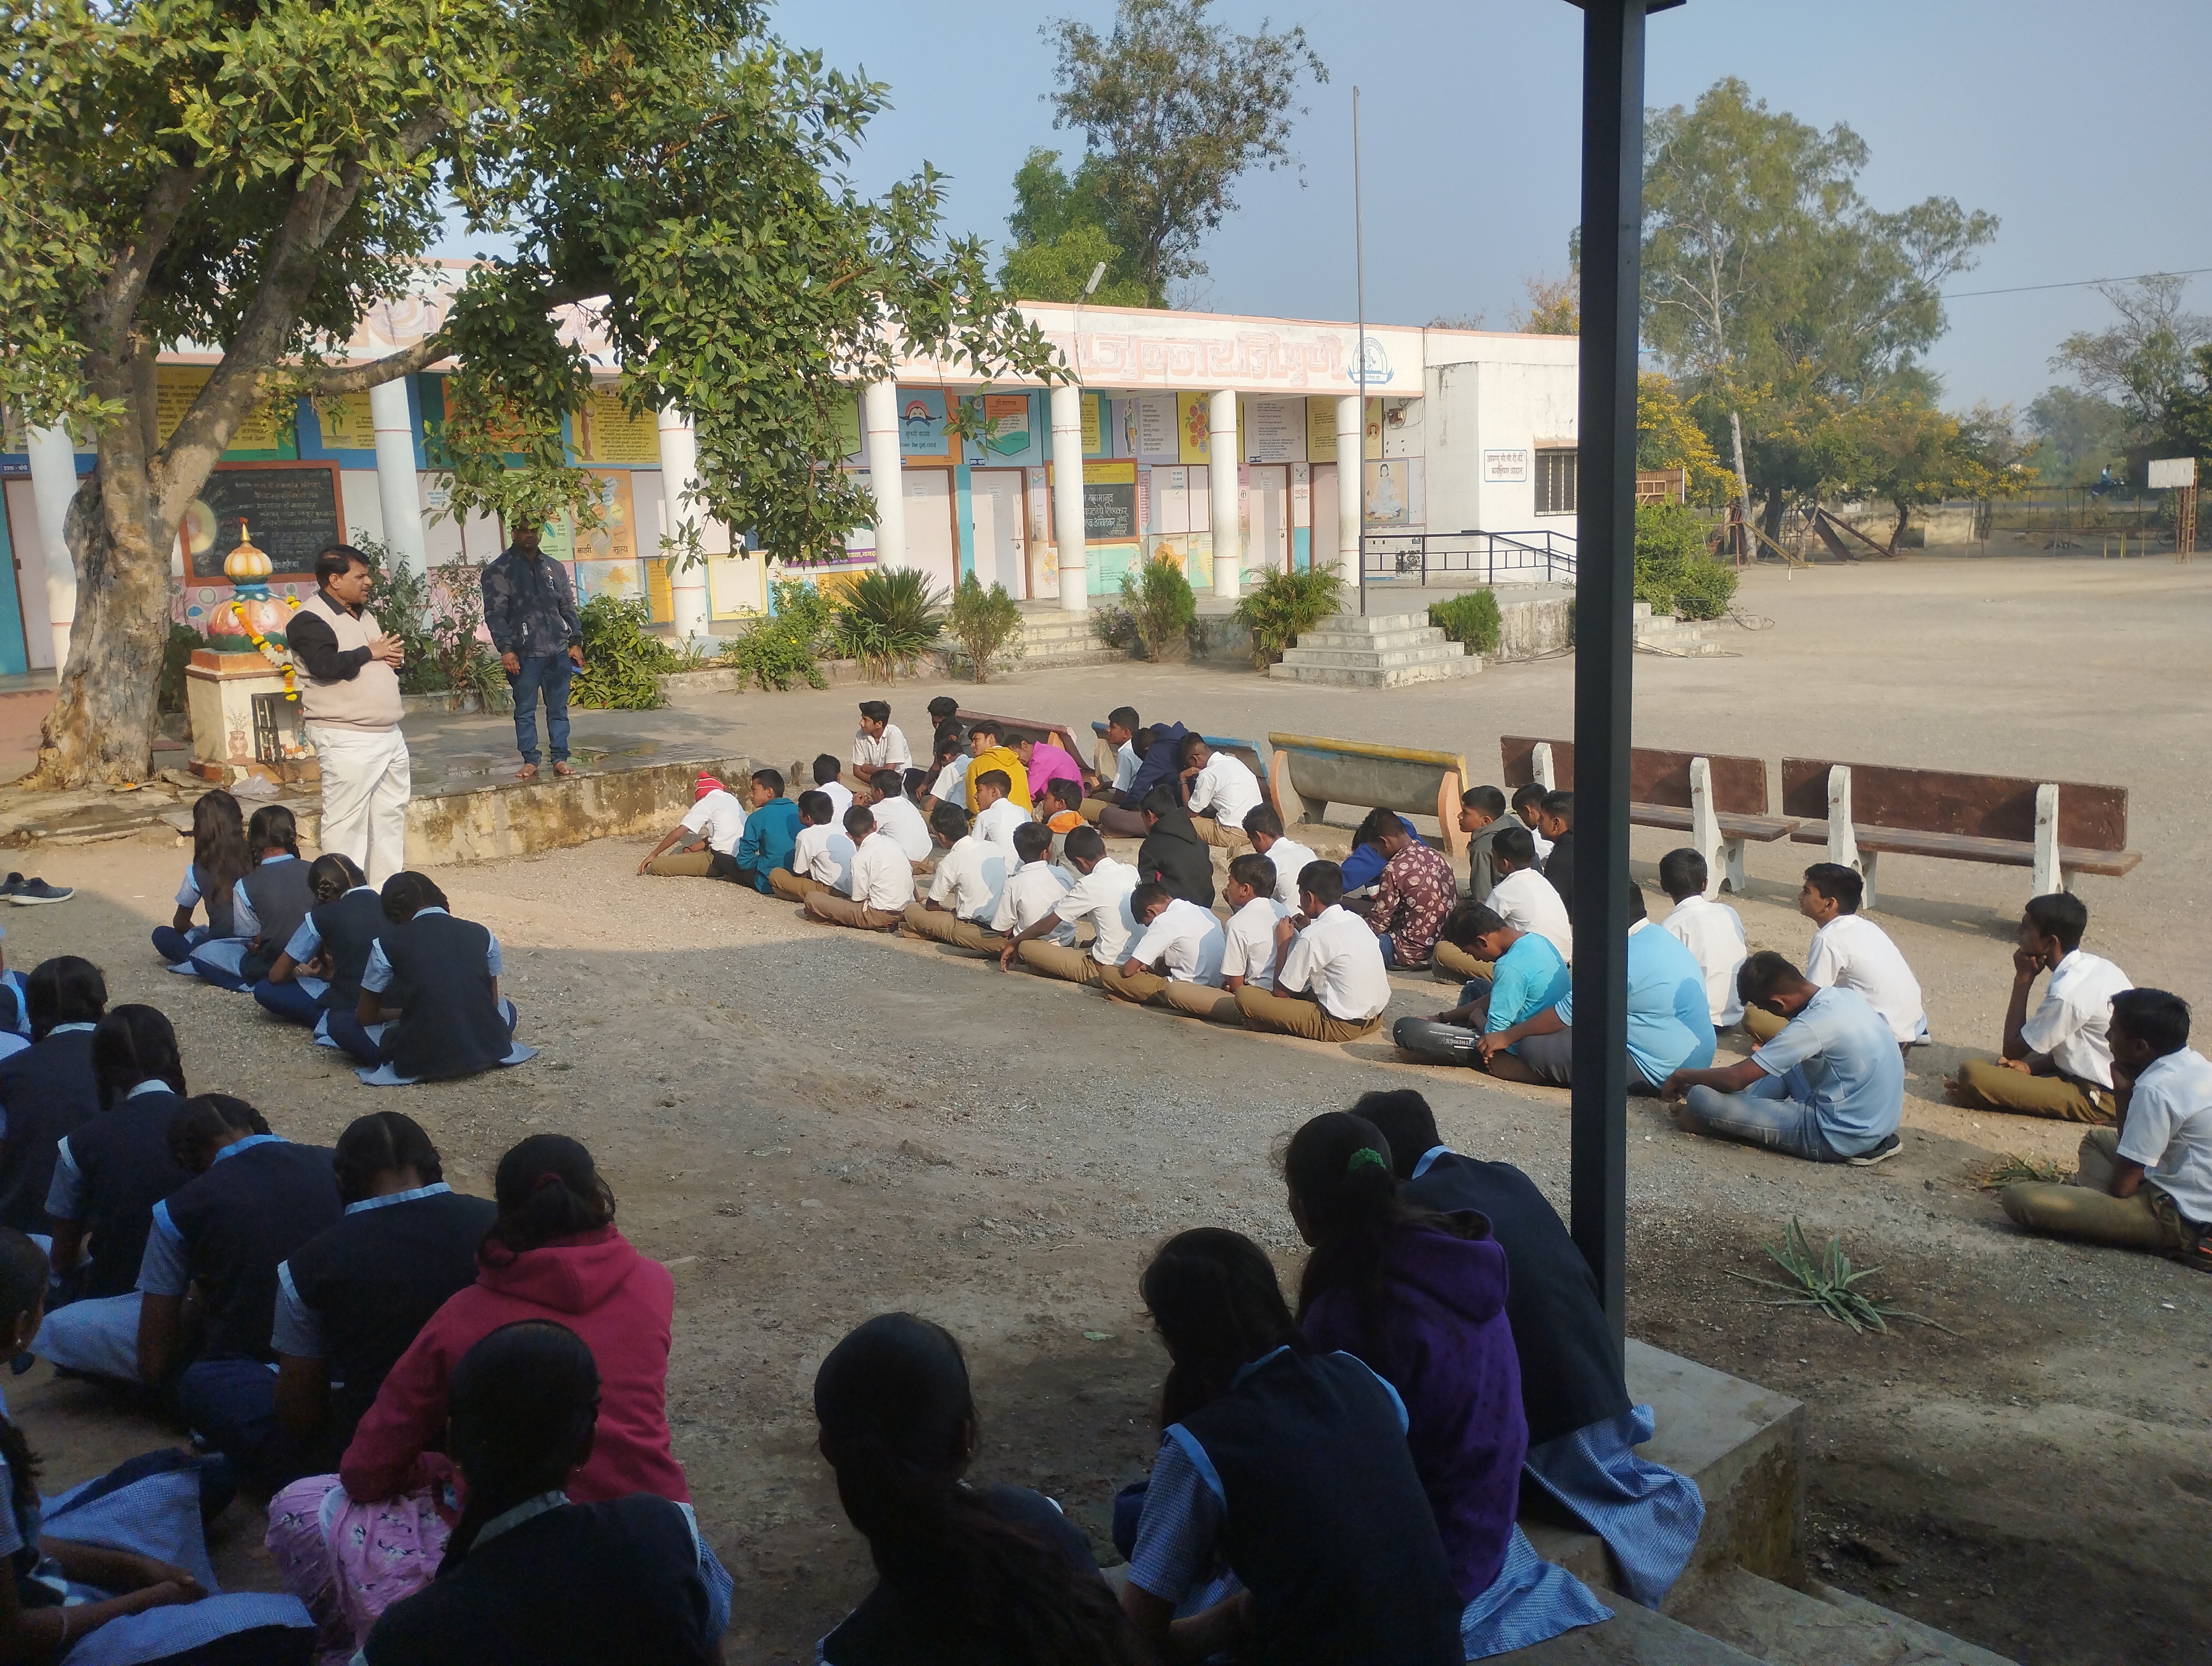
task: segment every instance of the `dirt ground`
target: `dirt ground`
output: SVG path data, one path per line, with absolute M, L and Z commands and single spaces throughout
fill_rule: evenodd
M 292 1137 L 326 1142 L 363 1110 L 396 1104 L 430 1128 L 457 1184 L 484 1191 L 500 1152 L 532 1128 L 577 1134 L 613 1181 L 625 1231 L 676 1270 L 678 1304 L 669 1413 L 705 1527 L 739 1581 L 732 1660 L 799 1659 L 866 1587 L 869 1569 L 812 1447 L 810 1380 L 826 1348 L 867 1314 L 905 1307 L 947 1324 L 968 1347 L 986 1429 L 978 1474 L 1045 1487 L 1103 1545 L 1110 1496 L 1147 1463 L 1160 1357 L 1136 1309 L 1135 1275 L 1159 1237 L 1190 1224 L 1232 1224 L 1297 1264 L 1271 1148 L 1304 1118 L 1378 1085 L 1419 1085 L 1459 1148 L 1518 1161 L 1565 1202 L 1565 1097 L 1401 1062 L 1382 1042 L 1328 1048 L 1209 1029 L 926 946 L 805 926 L 787 906 L 715 884 L 636 879 L 641 839 L 439 873 L 457 909 L 498 933 L 536 1062 L 471 1082 L 380 1097 L 246 1000 L 167 976 L 148 948 L 186 853 L 145 837 L 40 854 L 44 877 L 81 888 L 70 905 L 7 913 L 9 964 L 74 951 L 106 966 L 114 999 L 153 1000 L 177 1020 L 192 1086 L 244 1093 Z M 1936 1043 L 1913 1055 L 1903 1156 L 1877 1170 L 1827 1170 L 1684 1136 L 1649 1102 L 1632 1102 L 1630 1330 L 1649 1341 L 1802 1398 L 1809 1407 L 1807 1543 L 1817 1574 L 2026 1663 L 2212 1662 L 2212 1602 L 2201 1544 L 2212 1523 L 2212 1282 L 2164 1262 L 2022 1237 L 1975 1181 L 2007 1152 L 2072 1162 L 2066 1128 L 1961 1112 L 1941 1103 L 1939 1076 L 1997 1037 L 2025 872 L 1889 860 L 1881 914 L 1925 986 Z M 2094 947 L 2203 1006 L 2212 985 L 2203 935 L 2211 563 L 1944 560 L 1748 579 L 1742 602 L 1772 628 L 1729 635 L 1733 659 L 1637 660 L 1638 741 L 1951 767 L 2127 784 L 2137 873 L 2085 884 Z M 1211 667 L 1038 672 L 963 696 L 972 707 L 1081 721 L 1123 700 L 1228 734 L 1293 730 L 1462 749 L 1479 779 L 1495 771 L 1499 733 L 1569 733 L 1571 663 L 1498 667 L 1449 689 L 1346 695 Z M 1817 1242 L 1832 1231 L 1899 1305 L 1937 1322 L 1869 1336 L 1761 1303 L 1750 1274 L 1794 1216 Z M 40 1370 L 9 1390 L 55 1486 L 173 1435 Z M 711 696 L 679 713 L 767 761 L 845 750 L 860 691 Z M 1802 952 L 1790 876 L 1817 850 L 1755 850 L 1742 912 L 1754 945 Z M 249 1512 L 233 1511 L 218 1564 L 234 1581 L 270 1583 Z M 1400 979 L 1392 1016 L 1440 1006 L 1437 985 Z M 910 737 L 933 684 L 890 692 Z M 1639 833 L 1634 854 L 1646 886 L 1664 839 Z

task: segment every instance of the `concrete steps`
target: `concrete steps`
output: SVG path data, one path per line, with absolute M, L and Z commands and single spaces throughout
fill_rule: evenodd
M 1482 669 L 1481 661 L 1427 623 L 1425 614 L 1399 613 L 1367 616 L 1340 615 L 1304 635 L 1268 674 L 1279 679 L 1342 687 L 1391 688 L 1474 676 Z
M 1036 669 L 1126 663 L 1128 654 L 1100 642 L 1091 631 L 1091 613 L 1072 614 L 1060 610 L 1055 603 L 1022 603 L 1022 626 L 1018 638 L 1019 654 L 1008 650 L 1002 661 L 1008 669 Z M 968 657 L 949 636 L 939 636 L 933 649 L 955 672 L 968 670 Z
M 1708 622 L 1680 619 L 1671 616 L 1655 616 L 1649 603 L 1636 603 L 1633 607 L 1634 646 L 1640 650 L 1682 657 L 1706 657 L 1718 655 L 1723 650 L 1706 639 Z
M 1681 1623 L 1769 1666 L 2014 1666 L 2006 1658 L 1844 1591 L 1816 1584 L 1803 1592 L 1737 1569 L 1702 1580 L 1673 1614 Z

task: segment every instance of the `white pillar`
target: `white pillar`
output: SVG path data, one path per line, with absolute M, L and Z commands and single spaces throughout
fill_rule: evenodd
M 1339 569 L 1348 582 L 1357 585 L 1359 569 L 1362 484 L 1364 478 L 1364 399 L 1358 395 L 1340 397 L 1336 401 L 1335 428 L 1338 463 L 1337 538 Z
M 1083 506 L 1082 388 L 1071 383 L 1053 386 L 1049 397 L 1053 465 L 1052 517 L 1058 556 L 1058 578 L 1062 611 L 1079 613 L 1087 611 L 1087 561 Z
M 906 566 L 905 525 L 901 480 L 901 455 L 896 384 L 889 380 L 866 385 L 861 396 L 871 489 L 877 500 L 876 552 L 878 568 L 889 569 Z
M 422 524 L 414 427 L 405 378 L 398 379 L 377 385 L 370 390 L 378 491 L 387 544 L 418 576 L 427 572 L 427 551 Z
M 31 429 L 28 440 L 29 461 L 43 556 L 46 588 L 57 673 L 67 664 L 76 597 L 76 576 L 65 536 L 66 514 L 79 485 L 73 444 L 64 427 Z
M 686 526 L 698 526 L 702 520 L 693 496 L 697 487 L 696 432 L 689 417 L 675 405 L 661 407 L 658 418 L 665 521 L 672 537 Z M 669 568 L 674 630 L 679 637 L 688 641 L 708 633 L 708 578 L 705 565 L 681 566 L 671 556 Z
M 1213 595 L 1233 599 L 1241 594 L 1240 463 L 1237 429 L 1237 393 L 1231 389 L 1209 394 L 1209 475 Z

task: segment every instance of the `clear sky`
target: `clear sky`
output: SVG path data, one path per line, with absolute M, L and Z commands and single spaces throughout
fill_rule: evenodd
M 1998 240 L 1952 289 L 1983 289 L 2212 265 L 2212 239 L 2193 180 L 2212 122 L 2194 70 L 2212 57 L 2212 6 L 2203 0 L 2119 0 L 2094 7 L 2044 0 L 1691 0 L 1650 20 L 1647 103 L 1689 103 L 1719 77 L 1737 75 L 1771 105 L 1821 127 L 1846 121 L 1872 149 L 1861 190 L 1881 209 L 1943 194 L 2000 216 Z M 1294 143 L 1304 172 L 1247 177 L 1239 210 L 1206 245 L 1212 274 L 1193 302 L 1218 311 L 1349 319 L 1354 312 L 1350 111 L 1352 85 L 1361 87 L 1369 318 L 1407 324 L 1478 311 L 1504 328 L 1529 273 L 1565 271 L 1567 236 L 1577 218 L 1580 13 L 1563 0 L 1216 1 L 1214 14 L 1237 28 L 1301 23 L 1331 70 L 1328 84 L 1307 88 Z M 1032 144 L 1079 151 L 1080 138 L 1051 128 L 1052 55 L 1035 24 L 1059 14 L 1110 25 L 1112 0 L 975 9 L 892 0 L 778 0 L 772 25 L 785 39 L 890 84 L 893 108 L 878 119 L 853 173 L 872 192 L 929 161 L 948 174 L 953 228 L 1003 240 L 1013 173 Z M 2100 327 L 2109 311 L 2094 291 L 2076 289 L 1957 300 L 1933 359 L 1948 403 L 2029 401 L 2054 379 L 2045 362 L 2067 332 Z M 2191 282 L 2198 310 L 2212 311 L 2212 272 Z

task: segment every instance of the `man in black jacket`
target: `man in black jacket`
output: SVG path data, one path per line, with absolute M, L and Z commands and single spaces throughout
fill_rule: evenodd
M 566 566 L 542 555 L 540 528 L 528 524 L 516 528 L 512 545 L 484 569 L 481 580 L 484 620 L 512 688 L 518 749 L 524 761 L 518 778 L 532 779 L 540 769 L 536 709 L 542 692 L 554 774 L 563 777 L 576 773 L 569 759 L 568 692 L 572 674 L 584 665 L 580 625 Z

